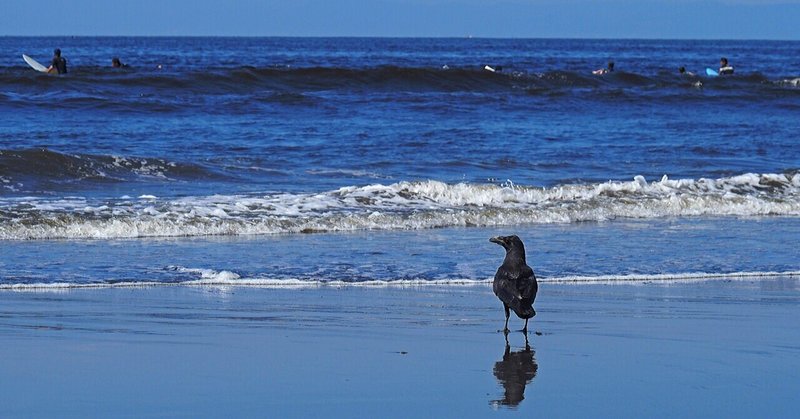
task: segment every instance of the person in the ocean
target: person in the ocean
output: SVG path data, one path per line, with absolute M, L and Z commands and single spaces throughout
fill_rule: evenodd
M 115 68 L 125 68 L 129 67 L 128 64 L 123 64 L 118 57 L 114 57 L 113 59 L 112 57 L 112 67 Z
M 681 66 L 679 69 L 679 73 L 683 76 L 689 76 L 691 77 L 696 75 L 692 72 L 687 71 L 684 66 Z
M 729 65 L 727 58 L 723 57 L 720 60 L 719 76 L 720 75 L 730 75 L 734 74 L 734 70 L 733 66 Z
M 54 51 L 54 56 L 51 63 L 50 67 L 47 68 L 47 73 L 67 74 L 67 60 L 61 56 L 61 50 L 57 48 Z
M 612 62 L 614 61 L 608 62 L 607 68 L 606 68 L 595 70 L 592 73 L 596 75 L 601 75 L 613 72 L 614 70 L 614 62 Z

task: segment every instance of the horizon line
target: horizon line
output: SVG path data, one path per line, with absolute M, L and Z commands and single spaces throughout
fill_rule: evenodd
M 465 39 L 520 40 L 595 40 L 599 41 L 606 40 L 659 41 L 699 41 L 732 42 L 762 41 L 777 42 L 800 42 L 800 38 L 794 39 L 768 38 L 668 38 L 644 37 L 576 37 L 562 36 L 516 37 L 494 36 L 473 36 L 469 35 L 459 36 L 415 36 L 399 35 L 393 36 L 377 35 L 24 35 L 2 34 L 0 38 L 248 38 L 252 39 L 265 38 L 323 39 L 328 38 L 351 39 Z

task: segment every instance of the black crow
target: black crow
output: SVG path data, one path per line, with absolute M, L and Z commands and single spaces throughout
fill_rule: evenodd
M 526 263 L 525 249 L 523 243 L 515 234 L 511 236 L 500 236 L 491 238 L 490 242 L 496 243 L 504 247 L 506 251 L 506 255 L 502 265 L 498 269 L 493 282 L 493 290 L 496 296 L 503 302 L 506 319 L 503 333 L 508 333 L 508 321 L 510 313 L 509 309 L 513 310 L 518 317 L 525 320 L 525 326 L 522 331 L 527 334 L 528 320 L 536 315 L 533 305 L 538 289 L 538 285 L 533 271 Z

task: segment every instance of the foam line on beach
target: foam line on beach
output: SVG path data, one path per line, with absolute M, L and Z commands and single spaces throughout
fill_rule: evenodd
M 617 283 L 686 282 L 695 282 L 711 280 L 745 280 L 762 279 L 780 277 L 796 277 L 800 276 L 800 271 L 786 271 L 782 272 L 770 271 L 765 271 L 761 272 L 755 271 L 753 272 L 709 273 L 697 272 L 699 273 L 649 274 L 611 275 L 585 276 L 570 276 L 546 278 L 539 279 L 539 282 L 552 283 Z
M 299 279 L 257 278 L 241 278 L 238 274 L 228 271 L 216 271 L 208 269 L 194 269 L 177 267 L 177 271 L 200 277 L 177 282 L 131 281 L 88 283 L 34 283 L 0 284 L 0 291 L 64 291 L 76 289 L 135 288 L 170 287 L 245 287 L 268 288 L 313 288 L 330 287 L 334 288 L 357 287 L 423 287 L 436 286 L 440 287 L 491 286 L 492 279 L 446 279 L 436 280 L 420 279 L 349 281 L 337 280 L 326 281 Z M 550 284 L 633 284 L 701 282 L 719 280 L 758 280 L 783 277 L 800 277 L 800 271 L 756 271 L 754 272 L 647 274 L 544 277 L 538 279 L 539 283 Z

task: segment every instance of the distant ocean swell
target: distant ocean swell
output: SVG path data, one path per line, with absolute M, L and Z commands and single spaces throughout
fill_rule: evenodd
M 780 174 L 749 174 L 717 179 L 690 179 L 672 180 L 665 176 L 660 181 L 648 182 L 639 175 L 631 181 L 568 185 L 544 188 L 512 185 L 468 184 L 448 184 L 436 181 L 402 182 L 386 185 L 351 186 L 320 193 L 278 193 L 263 195 L 219 195 L 165 199 L 147 195 L 101 200 L 76 197 L 60 198 L 19 197 L 0 199 L 0 240 L 49 239 L 90 239 L 183 236 L 281 234 L 342 231 L 422 229 L 457 226 L 496 226 L 603 221 L 621 218 L 640 218 L 711 216 L 800 216 L 800 170 Z
M 60 184 L 87 182 L 103 182 L 108 183 L 133 181 L 144 178 L 168 180 L 173 179 L 199 179 L 220 178 L 224 176 L 197 165 L 178 163 L 156 158 L 145 158 L 80 154 L 66 154 L 44 149 L 27 149 L 23 150 L 0 150 L 0 193 L 3 189 L 13 192 L 26 189 L 26 183 L 41 183 Z
M 150 70 L 115 71 L 107 68 L 89 67 L 74 70 L 67 78 L 54 78 L 32 72 L 23 67 L 0 70 L 0 83 L 13 92 L 14 87 L 42 89 L 57 86 L 64 88 L 92 85 L 92 97 L 103 97 L 104 92 L 117 92 L 121 90 L 138 92 L 161 91 L 178 91 L 205 94 L 249 93 L 255 90 L 305 92 L 362 90 L 391 91 L 451 91 L 485 92 L 515 89 L 534 90 L 548 89 L 645 87 L 662 88 L 694 86 L 696 81 L 703 80 L 706 87 L 732 90 L 756 87 L 773 90 L 797 91 L 800 78 L 790 76 L 772 80 L 763 75 L 755 73 L 728 78 L 711 79 L 692 77 L 681 77 L 678 73 L 665 72 L 649 75 L 643 75 L 621 71 L 600 77 L 588 73 L 560 70 L 540 72 L 518 71 L 510 68 L 501 73 L 491 73 L 477 66 L 469 68 L 381 66 L 360 68 L 315 67 L 285 67 L 263 68 L 248 67 L 208 69 L 201 71 L 182 72 Z
M 223 287 L 292 288 L 337 287 L 409 287 L 442 286 L 448 287 L 463 286 L 490 286 L 492 278 L 476 279 L 466 278 L 436 279 L 358 280 L 359 281 L 261 277 L 245 278 L 234 272 L 180 267 L 168 267 L 185 275 L 185 279 L 170 282 L 150 281 L 61 282 L 46 283 L 42 282 L 8 282 L 0 283 L 0 291 L 65 291 L 74 289 L 121 288 L 136 288 L 166 286 Z M 691 272 L 687 273 L 599 275 L 593 276 L 567 276 L 539 277 L 538 282 L 546 284 L 633 284 L 695 282 L 722 280 L 760 280 L 785 277 L 800 277 L 800 271 L 743 271 L 741 272 L 717 273 Z

